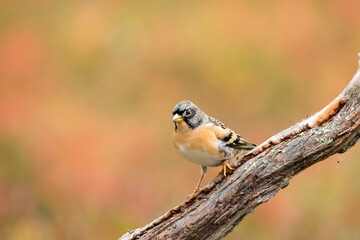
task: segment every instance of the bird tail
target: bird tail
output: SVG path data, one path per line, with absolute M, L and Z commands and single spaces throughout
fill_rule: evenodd
M 241 144 L 240 147 L 241 149 L 250 150 L 254 149 L 257 145 L 252 143 L 250 143 L 244 140 L 244 142 L 243 140 L 244 144 Z
M 238 135 L 236 139 L 232 142 L 226 145 L 229 147 L 241 150 L 251 150 L 255 148 L 256 146 L 255 144 L 247 142 L 247 141 Z

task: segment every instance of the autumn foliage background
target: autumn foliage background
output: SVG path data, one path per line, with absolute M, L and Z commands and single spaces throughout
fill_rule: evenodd
M 209 114 L 219 119 L 250 141 L 259 144 L 274 134 L 322 108 L 342 90 L 356 71 L 360 40 L 359 1 L 174 1 L 36 1 L 0 1 L 0 239 L 22 240 L 43 239 L 116 239 L 128 230 L 142 226 L 184 200 L 193 189 L 200 175 L 200 167 L 182 159 L 172 146 L 171 137 L 173 129 L 171 111 L 180 100 L 190 99 Z M 312 167 L 294 178 L 289 186 L 246 218 L 226 239 L 360 239 L 360 151 L 357 145 L 343 155 L 337 155 Z M 213 167 L 205 177 L 204 185 L 215 177 L 219 169 Z

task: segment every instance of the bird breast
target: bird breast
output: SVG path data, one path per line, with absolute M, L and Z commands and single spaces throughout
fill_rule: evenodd
M 175 147 L 182 156 L 186 159 L 192 162 L 205 166 L 212 167 L 221 165 L 225 158 L 225 153 L 222 151 L 220 151 L 220 147 L 221 142 L 217 138 L 214 132 L 210 129 L 206 127 L 199 127 L 193 130 L 191 130 L 186 126 L 181 123 L 173 134 L 173 142 Z

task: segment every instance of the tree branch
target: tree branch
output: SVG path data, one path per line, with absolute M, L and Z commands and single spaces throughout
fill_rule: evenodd
M 119 240 L 140 239 L 221 239 L 233 229 L 245 216 L 253 211 L 255 207 L 269 200 L 282 188 L 286 187 L 289 183 L 291 178 L 308 167 L 337 153 L 344 153 L 357 142 L 360 137 L 360 52 L 359 54 L 359 67 L 355 75 L 340 95 L 322 110 L 310 117 L 275 135 L 247 154 L 236 159 L 233 165 L 234 171 L 225 178 L 220 174 L 214 179 L 196 195 L 190 199 L 170 210 L 144 227 L 137 229 L 122 236 Z

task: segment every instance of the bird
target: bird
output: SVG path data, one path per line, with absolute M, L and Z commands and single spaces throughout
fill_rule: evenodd
M 173 117 L 171 122 L 174 122 L 175 126 L 172 136 L 173 145 L 183 158 L 189 161 L 201 165 L 201 176 L 197 184 L 193 194 L 197 192 L 204 177 L 208 167 L 221 166 L 225 177 L 227 168 L 232 169 L 229 163 L 230 160 L 237 156 L 245 153 L 255 148 L 256 145 L 248 142 L 238 134 L 216 119 L 206 114 L 192 102 L 187 100 L 178 103 L 174 108 L 172 112 Z

